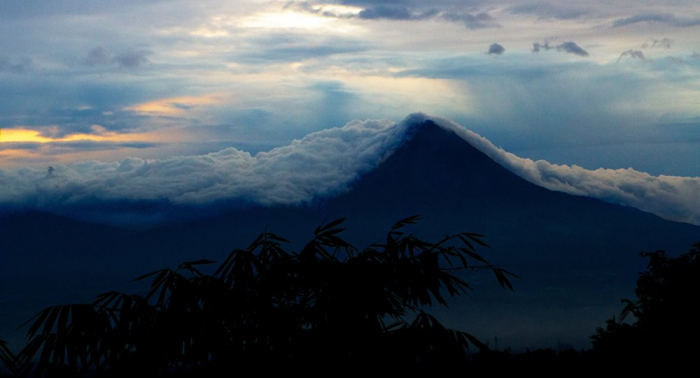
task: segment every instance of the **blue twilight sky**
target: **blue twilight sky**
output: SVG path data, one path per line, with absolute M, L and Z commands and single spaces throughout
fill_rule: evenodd
M 231 147 L 254 153 L 285 145 L 312 132 L 344 125 L 354 119 L 384 119 L 398 121 L 417 110 L 454 120 L 520 157 L 588 168 L 630 168 L 655 175 L 700 176 L 700 3 L 696 1 L 591 0 L 587 1 L 390 0 L 260 1 L 4 0 L 0 2 L 0 170 L 37 169 L 89 161 L 123 161 L 127 158 L 157 159 L 213 153 Z

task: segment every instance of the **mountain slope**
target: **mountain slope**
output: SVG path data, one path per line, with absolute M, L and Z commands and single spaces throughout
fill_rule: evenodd
M 588 198 L 549 191 L 525 181 L 488 158 L 452 132 L 429 121 L 413 126 L 402 146 L 375 169 L 356 181 L 349 192 L 334 198 L 320 199 L 305 207 L 244 208 L 210 219 L 169 225 L 142 231 L 90 224 L 43 214 L 17 215 L 0 220 L 0 246 L 3 260 L 0 270 L 0 337 L 20 339 L 22 335 L 5 336 L 11 329 L 46 305 L 89 300 L 100 292 L 115 289 L 133 292 L 143 286 L 128 282 L 140 274 L 163 267 L 173 267 L 187 259 L 209 258 L 220 261 L 231 248 L 245 247 L 265 228 L 293 241 L 292 249 L 299 249 L 321 222 L 347 216 L 345 238 L 360 247 L 381 239 L 393 221 L 419 213 L 423 220 L 412 230 L 424 238 L 440 238 L 445 234 L 465 231 L 483 233 L 493 248 L 485 254 L 491 261 L 521 276 L 513 293 L 500 289 L 491 276 L 465 275 L 476 289 L 468 299 L 453 303 L 451 311 L 439 311 L 448 324 L 473 333 L 486 341 L 498 335 L 500 345 L 553 347 L 557 341 L 580 347 L 588 346 L 587 336 L 620 310 L 619 299 L 632 296 L 637 272 L 643 270 L 645 261 L 637 255 L 642 250 L 664 249 L 677 254 L 700 239 L 700 227 L 667 221 L 650 214 Z

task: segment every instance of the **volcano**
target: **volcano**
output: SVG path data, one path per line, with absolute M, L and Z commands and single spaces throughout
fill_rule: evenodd
M 519 275 L 512 292 L 499 287 L 493 277 L 465 271 L 464 279 L 476 289 L 470 295 L 450 301 L 450 307 L 434 311 L 447 325 L 470 333 L 488 343 L 498 337 L 498 347 L 590 347 L 588 336 L 621 310 L 621 298 L 633 298 L 636 278 L 646 263 L 638 252 L 663 249 L 674 255 L 685 251 L 700 238 L 699 226 L 665 220 L 652 214 L 590 198 L 551 191 L 535 185 L 503 167 L 451 131 L 427 119 L 410 127 L 397 149 L 372 170 L 359 177 L 346 192 L 329 198 L 319 198 L 300 206 L 251 206 L 222 211 L 214 217 L 137 229 L 98 224 L 37 212 L 7 215 L 0 219 L 0 336 L 15 345 L 21 342 L 22 334 L 14 328 L 47 305 L 91 301 L 97 294 L 114 289 L 137 293 L 145 285 L 131 281 L 139 275 L 188 260 L 206 258 L 221 261 L 232 248 L 246 247 L 265 228 L 293 241 L 290 249 L 297 250 L 312 237 L 315 226 L 346 217 L 344 238 L 359 248 L 381 240 L 394 222 L 412 215 L 421 215 L 421 220 L 409 230 L 427 241 L 463 231 L 484 234 L 491 248 L 481 251 L 493 264 Z

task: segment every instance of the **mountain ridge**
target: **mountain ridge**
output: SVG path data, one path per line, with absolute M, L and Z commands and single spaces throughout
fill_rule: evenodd
M 452 312 L 441 311 L 448 324 L 486 339 L 497 335 L 504 345 L 538 347 L 557 339 L 578 347 L 587 345 L 587 336 L 620 310 L 619 299 L 632 296 L 637 272 L 643 270 L 644 262 L 637 254 L 642 250 L 665 249 L 679 254 L 700 238 L 700 227 L 664 220 L 652 214 L 590 198 L 555 192 L 530 183 L 499 164 L 459 136 L 431 121 L 425 121 L 408 130 L 403 143 L 376 168 L 359 177 L 345 193 L 299 206 L 248 207 L 209 218 L 156 227 L 146 230 L 130 230 L 108 225 L 98 225 L 37 213 L 0 219 L 0 240 L 4 263 L 0 269 L 0 302 L 10 307 L 0 319 L 0 325 L 27 319 L 42 307 L 59 302 L 88 301 L 104 290 L 140 290 L 130 280 L 148 271 L 176 265 L 185 260 L 208 258 L 221 261 L 232 248 L 247 246 L 265 228 L 293 241 L 290 249 L 299 250 L 301 244 L 311 238 L 316 225 L 347 216 L 345 238 L 361 248 L 380 239 L 394 221 L 419 213 L 423 219 L 410 230 L 429 240 L 464 231 L 486 234 L 492 251 L 487 258 L 524 278 L 515 282 L 514 294 L 499 289 L 491 277 L 463 277 L 477 288 L 467 301 L 454 302 Z M 10 330 L 0 328 L 0 337 Z M 472 327 L 479 323 L 477 333 Z

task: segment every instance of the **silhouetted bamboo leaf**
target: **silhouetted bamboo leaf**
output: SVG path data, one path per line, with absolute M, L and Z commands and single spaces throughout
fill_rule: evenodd
M 333 221 L 326 225 L 322 226 L 316 228 L 315 235 L 319 235 L 321 233 L 334 228 L 342 223 L 347 219 L 345 218 L 340 218 Z
M 0 339 L 0 360 L 5 366 L 13 375 L 18 375 L 20 368 L 20 363 L 17 358 L 9 348 L 6 341 Z
M 472 233 L 463 233 L 460 235 L 463 235 L 478 244 L 484 247 L 489 247 L 489 245 L 483 241 L 481 239 L 485 237 L 485 235 Z
M 506 276 L 510 276 L 516 278 L 520 278 L 520 277 L 510 272 L 497 268 L 493 268 L 493 271 L 496 277 L 499 284 L 503 287 L 507 287 L 511 290 L 513 290 L 513 287 L 510 281 Z
M 487 265 L 479 268 L 492 269 L 501 286 L 513 289 L 507 277 L 518 277 L 509 272 L 491 267 L 475 250 L 474 246 L 485 246 L 478 234 L 462 233 L 431 242 L 399 230 L 406 225 L 415 223 L 420 217 L 412 216 L 395 223 L 387 234 L 386 242 L 358 250 L 341 237 L 343 218 L 316 228 L 314 236 L 298 254 L 285 251 L 280 244 L 289 241 L 265 230 L 245 249 L 234 249 L 211 275 L 199 270 L 201 265 L 214 263 L 205 259 L 182 262 L 177 270 L 163 269 L 142 275 L 137 280 L 152 279 L 146 297 L 112 292 L 100 294 L 91 305 L 58 306 L 46 309 L 30 319 L 29 344 L 20 354 L 25 362 L 40 354 L 37 372 L 47 371 L 49 364 L 125 372 L 141 371 L 144 366 L 152 376 L 172 372 L 193 373 L 211 366 L 229 366 L 233 362 L 245 365 L 257 360 L 289 362 L 295 359 L 356 358 L 363 348 L 413 334 L 413 339 L 404 341 L 402 348 L 421 355 L 448 352 L 458 356 L 470 344 L 484 346 L 470 335 L 446 328 L 424 310 L 434 303 L 447 305 L 447 298 L 465 293 L 471 286 L 452 271 L 478 267 L 468 266 L 468 258 Z M 403 317 L 414 311 L 418 315 L 409 325 Z M 389 318 L 396 322 L 388 326 L 383 321 Z
M 462 332 L 459 333 L 464 337 L 471 343 L 481 350 L 488 350 L 488 347 L 483 343 L 475 337 L 468 333 Z
M 420 221 L 420 216 L 418 215 L 413 215 L 398 221 L 393 226 L 392 224 L 391 230 L 395 230 L 403 227 L 406 225 L 411 224 L 415 224 L 419 219 Z

